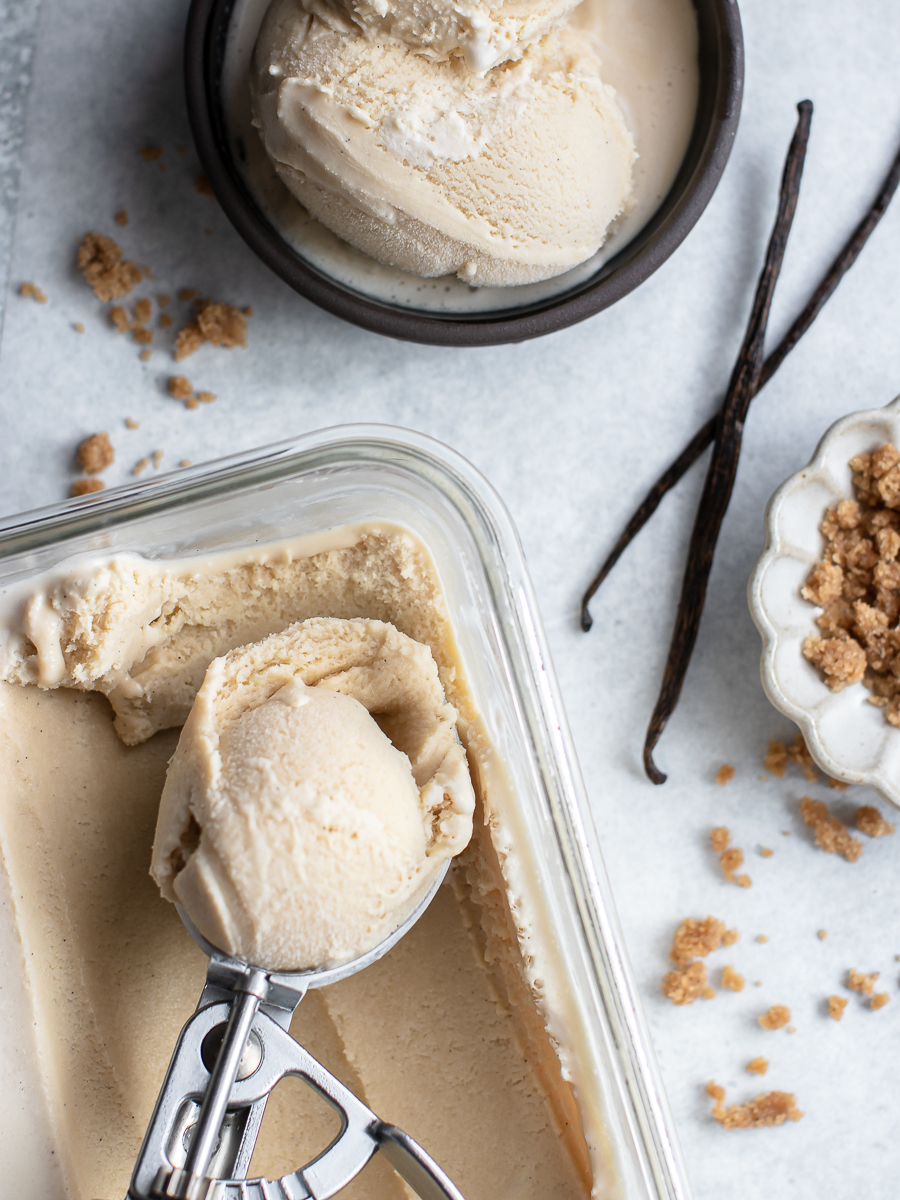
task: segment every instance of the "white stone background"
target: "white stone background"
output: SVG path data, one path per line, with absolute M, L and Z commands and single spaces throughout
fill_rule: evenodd
M 0 362 L 0 512 L 11 513 L 62 500 L 74 475 L 73 448 L 87 433 L 109 430 L 118 454 L 107 483 L 125 482 L 136 459 L 162 448 L 164 470 L 345 421 L 379 421 L 421 429 L 460 450 L 489 477 L 513 512 L 530 563 L 635 970 L 697 1198 L 895 1197 L 900 1161 L 899 837 L 869 842 L 855 866 L 814 849 L 796 810 L 806 785 L 796 768 L 782 781 L 761 778 L 766 740 L 793 732 L 761 692 L 758 640 L 744 599 L 747 579 L 762 547 L 764 504 L 779 482 L 806 462 L 824 429 L 845 412 L 889 402 L 900 389 L 900 198 L 828 308 L 751 410 L 738 480 L 719 546 L 698 645 L 680 706 L 657 751 L 670 782 L 656 789 L 642 777 L 639 750 L 662 670 L 702 469 L 670 497 L 594 603 L 595 631 L 577 630 L 578 596 L 640 496 L 716 406 L 736 355 L 774 210 L 779 173 L 800 98 L 812 97 L 816 110 L 802 195 L 772 318 L 773 345 L 872 196 L 900 140 L 900 4 L 895 0 L 743 0 L 747 88 L 736 146 L 722 184 L 687 243 L 647 283 L 612 309 L 572 329 L 528 344 L 481 350 L 435 349 L 389 341 L 342 323 L 298 297 L 254 259 L 213 202 L 193 190 L 198 167 L 184 112 L 180 60 L 185 1 L 5 0 L 1 3 L 0 280 L 6 286 Z M 246 352 L 205 348 L 185 365 L 192 380 L 220 398 L 191 412 L 165 395 L 172 341 L 162 335 L 147 365 L 130 339 L 117 336 L 73 267 L 75 240 L 88 228 L 107 230 L 157 275 L 151 294 L 187 286 L 254 309 Z M 745 991 L 675 1009 L 659 993 L 669 939 L 681 916 L 714 913 L 743 932 L 739 944 L 714 956 L 713 981 L 727 961 L 749 979 Z M 726 1133 L 711 1121 L 704 1085 L 711 1077 L 727 1087 L 730 1102 L 770 1087 L 794 1091 L 806 1117 L 779 1129 Z M 892 1003 L 873 1014 L 853 995 L 840 1026 L 822 1014 L 849 967 L 879 971 Z M 724 883 L 708 845 L 708 831 L 726 823 L 748 857 L 749 892 Z M 755 1018 L 773 1002 L 791 1006 L 796 1033 L 763 1033 Z M 818 784 L 809 789 L 844 813 L 874 797 L 859 788 L 839 796 Z M 50 298 L 44 307 L 16 295 L 21 280 L 35 280 Z M 745 1062 L 762 1053 L 772 1064 L 764 1081 L 745 1074 Z M 137 155 L 148 142 L 163 145 L 165 172 Z M 714 771 L 727 759 L 738 775 L 725 789 L 713 784 Z M 118 231 L 112 215 L 124 206 L 131 223 Z

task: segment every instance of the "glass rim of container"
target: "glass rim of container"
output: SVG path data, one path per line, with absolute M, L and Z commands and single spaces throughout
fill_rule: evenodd
M 381 465 L 415 475 L 432 487 L 459 516 L 473 539 L 508 663 L 537 772 L 549 802 L 549 814 L 576 899 L 578 918 L 602 1007 L 615 1088 L 645 1194 L 655 1200 L 691 1200 L 690 1187 L 641 1002 L 627 954 L 586 793 L 522 547 L 511 516 L 491 483 L 464 456 L 425 434 L 389 425 L 355 424 L 328 428 L 141 482 L 0 519 L 0 590 L 6 564 L 15 559 L 29 575 L 47 568 L 36 560 L 57 549 L 60 563 L 73 556 L 66 544 L 214 500 L 345 466 Z
M 210 185 L 225 214 L 254 253 L 295 291 L 330 313 L 374 333 L 424 344 L 455 346 L 485 346 L 517 342 L 555 332 L 593 316 L 623 298 L 651 276 L 678 247 L 702 215 L 721 178 L 735 138 L 741 107 L 744 71 L 743 37 L 737 0 L 693 0 L 699 25 L 699 93 L 694 129 L 679 172 L 658 211 L 624 248 L 591 276 L 569 290 L 520 307 L 466 314 L 440 314 L 380 301 L 335 279 L 299 255 L 264 215 L 244 183 L 229 147 L 221 84 L 229 19 L 237 0 L 192 0 L 186 25 L 183 68 L 188 113 L 197 151 Z

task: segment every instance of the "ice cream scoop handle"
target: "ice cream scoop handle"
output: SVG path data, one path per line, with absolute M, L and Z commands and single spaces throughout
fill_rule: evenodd
M 462 1195 L 449 1178 L 438 1165 L 409 1135 L 395 1126 L 380 1124 L 376 1132 L 380 1145 L 381 1152 L 394 1169 L 422 1200 L 463 1200 Z

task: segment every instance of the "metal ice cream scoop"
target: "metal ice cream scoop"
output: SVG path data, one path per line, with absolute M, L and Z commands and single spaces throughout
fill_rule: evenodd
M 335 968 L 285 973 L 252 966 L 221 952 L 207 942 L 179 906 L 183 922 L 210 959 L 205 985 L 196 1010 L 181 1032 L 134 1169 L 127 1200 L 326 1200 L 347 1185 L 379 1150 L 421 1200 L 463 1200 L 459 1191 L 426 1152 L 402 1130 L 384 1123 L 287 1033 L 293 1013 L 307 990 L 346 978 L 381 958 L 422 915 L 441 884 L 450 863 L 446 862 L 414 909 L 391 935 L 365 954 Z M 278 1180 L 246 1179 L 268 1096 L 282 1078 L 293 1075 L 303 1079 L 341 1114 L 341 1131 L 326 1149 L 311 1162 Z

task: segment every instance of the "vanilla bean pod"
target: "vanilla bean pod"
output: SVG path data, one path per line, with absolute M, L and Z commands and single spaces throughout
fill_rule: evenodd
M 785 162 L 777 212 L 746 333 L 717 422 L 713 451 L 692 534 L 677 615 L 659 696 L 648 728 L 643 755 L 645 768 L 653 783 L 662 784 L 666 778 L 653 761 L 652 752 L 678 702 L 698 632 L 716 544 L 734 486 L 741 447 L 744 422 L 763 369 L 765 336 L 772 300 L 797 205 L 813 110 L 812 101 L 805 100 L 798 105 L 798 121 Z
M 863 218 L 830 266 L 804 308 L 774 351 L 765 361 L 754 397 L 764 388 L 790 352 L 809 329 L 845 275 L 857 260 L 870 236 L 887 210 L 900 183 L 900 152 L 899 150 L 876 196 Z M 678 457 L 654 484 L 628 522 L 619 538 L 583 596 L 581 610 L 581 627 L 587 632 L 593 624 L 588 605 L 627 548 L 650 519 L 667 493 L 674 487 L 713 442 L 718 414 L 715 414 L 694 436 Z

